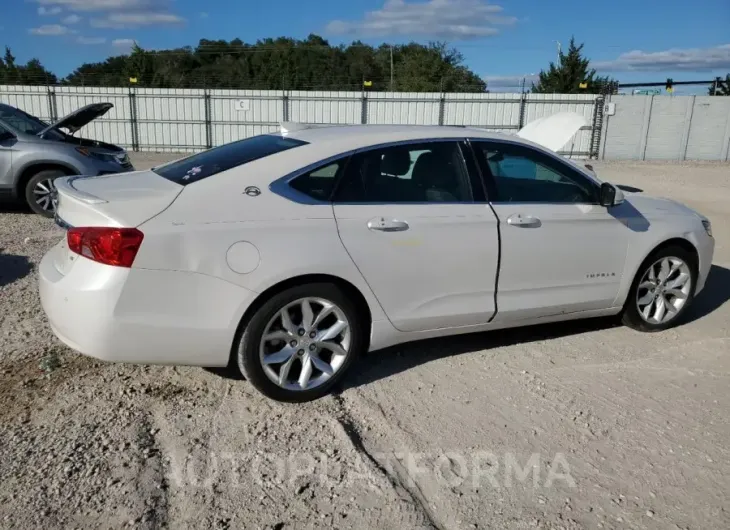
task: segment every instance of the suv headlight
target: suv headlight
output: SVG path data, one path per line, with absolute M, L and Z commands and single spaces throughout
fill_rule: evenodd
M 119 162 L 113 154 L 101 153 L 94 151 L 88 149 L 83 147 L 77 147 L 75 150 L 84 156 L 98 160 L 106 162 Z
M 713 237 L 712 230 L 711 222 L 707 219 L 702 219 L 702 224 L 706 232 L 707 232 L 708 236 Z

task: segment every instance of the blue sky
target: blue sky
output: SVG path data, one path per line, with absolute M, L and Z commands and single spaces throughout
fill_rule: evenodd
M 310 0 L 4 0 L 0 29 L 0 45 L 8 44 L 21 62 L 36 57 L 57 74 L 64 75 L 83 62 L 101 60 L 110 55 L 126 52 L 135 40 L 144 48 L 163 48 L 197 44 L 200 38 L 254 41 L 260 38 L 283 36 L 302 38 L 314 32 L 337 44 L 357 38 L 369 43 L 445 40 L 464 54 L 467 66 L 488 81 L 493 89 L 517 86 L 521 77 L 538 72 L 556 57 L 557 40 L 566 46 L 572 34 L 585 45 L 584 51 L 598 69 L 623 81 L 709 79 L 730 72 L 730 0 L 697 0 L 690 2 L 675 0 L 615 0 L 608 2 L 569 0 Z

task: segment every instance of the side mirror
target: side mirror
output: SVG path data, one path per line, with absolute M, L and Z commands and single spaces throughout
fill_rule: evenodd
M 4 141 L 12 139 L 16 138 L 14 134 L 6 130 L 0 129 L 0 141 Z
M 624 196 L 622 191 L 612 184 L 605 182 L 600 186 L 600 204 L 605 207 L 610 207 L 615 206 L 624 202 Z

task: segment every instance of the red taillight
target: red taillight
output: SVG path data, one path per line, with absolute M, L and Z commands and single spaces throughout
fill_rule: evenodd
M 71 251 L 97 262 L 109 265 L 124 267 L 131 267 L 145 235 L 136 228 L 92 227 L 76 227 L 68 230 L 67 235 L 68 246 Z

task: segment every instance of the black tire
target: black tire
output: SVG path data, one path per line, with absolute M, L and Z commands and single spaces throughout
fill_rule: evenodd
M 665 330 L 681 323 L 693 301 L 697 283 L 698 271 L 698 266 L 696 258 L 692 253 L 681 247 L 672 245 L 658 249 L 645 259 L 636 274 L 626 300 L 621 316 L 622 323 L 631 328 L 643 332 L 655 332 Z M 648 268 L 659 260 L 666 257 L 675 257 L 681 259 L 689 266 L 691 277 L 691 287 L 685 303 L 670 321 L 663 323 L 649 323 L 641 316 L 636 302 L 639 284 Z
M 296 403 L 307 402 L 324 396 L 341 380 L 357 357 L 363 352 L 367 343 L 367 324 L 355 305 L 339 287 L 330 283 L 312 283 L 290 288 L 273 296 L 259 307 L 251 317 L 241 325 L 232 349 L 231 366 L 240 371 L 241 375 L 264 395 L 277 401 Z M 349 352 L 344 362 L 330 378 L 319 386 L 308 390 L 291 390 L 280 387 L 267 377 L 261 364 L 259 353 L 260 343 L 268 323 L 281 309 L 292 302 L 305 297 L 322 298 L 335 304 L 343 311 L 349 324 L 351 337 Z
M 42 181 L 49 180 L 53 181 L 57 178 L 65 175 L 64 171 L 52 169 L 40 171 L 31 177 L 26 184 L 24 192 L 26 201 L 31 210 L 35 213 L 50 218 L 54 216 L 55 212 L 55 207 L 47 210 L 42 207 L 37 201 L 34 191 L 37 185 Z

